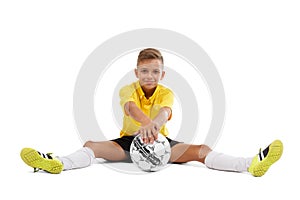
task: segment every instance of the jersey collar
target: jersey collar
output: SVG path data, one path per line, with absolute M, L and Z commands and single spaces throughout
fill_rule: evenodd
M 140 99 L 149 100 L 151 101 L 155 97 L 161 86 L 158 84 L 154 92 L 150 98 L 148 99 L 146 98 L 143 90 L 138 80 L 135 85 L 136 85 L 136 89 Z

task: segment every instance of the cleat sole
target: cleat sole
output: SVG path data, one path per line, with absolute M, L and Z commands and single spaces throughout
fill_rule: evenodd
M 62 164 L 59 160 L 55 159 L 52 160 L 43 158 L 36 150 L 29 148 L 25 148 L 21 151 L 20 155 L 23 161 L 29 166 L 34 168 L 35 169 L 41 169 L 47 172 L 54 174 L 58 174 L 63 170 L 63 166 Z
M 264 175 L 268 170 L 270 166 L 280 159 L 281 155 L 282 157 L 283 149 L 283 145 L 281 141 L 279 140 L 275 140 L 274 143 L 273 141 L 269 147 L 269 151 L 266 157 L 261 161 L 256 164 L 256 166 L 253 166 L 251 170 L 249 171 L 251 172 L 253 176 L 259 177 Z

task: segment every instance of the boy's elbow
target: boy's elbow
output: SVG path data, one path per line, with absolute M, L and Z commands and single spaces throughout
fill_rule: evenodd
M 125 103 L 124 107 L 125 113 L 126 115 L 130 115 L 130 111 L 131 113 L 132 107 L 136 104 L 134 102 L 130 101 L 126 103 Z
M 171 113 L 171 108 L 167 107 L 163 107 L 162 110 L 163 111 L 167 113 L 169 116 Z
M 125 114 L 128 115 L 130 114 L 130 102 L 126 102 L 128 103 L 125 103 L 124 108 Z
M 172 112 L 171 108 L 167 107 L 163 107 L 161 110 L 161 111 L 167 119 L 168 121 L 170 119 Z

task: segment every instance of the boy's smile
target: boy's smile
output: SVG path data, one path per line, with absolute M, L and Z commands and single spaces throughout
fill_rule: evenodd
M 151 96 L 155 90 L 157 85 L 160 80 L 162 80 L 165 74 L 165 71 L 163 71 L 163 65 L 161 61 L 157 59 L 149 59 L 141 61 L 135 70 L 135 74 L 138 79 L 141 86 L 147 98 Z

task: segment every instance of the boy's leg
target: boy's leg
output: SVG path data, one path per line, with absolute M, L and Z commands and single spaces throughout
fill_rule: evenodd
M 262 176 L 269 168 L 273 164 L 280 159 L 283 151 L 283 143 L 279 140 L 275 140 L 266 148 L 254 157 L 249 158 L 237 157 L 227 155 L 213 151 L 209 147 L 205 145 L 198 145 L 178 144 L 172 147 L 171 151 L 171 155 L 170 162 L 184 163 L 190 161 L 198 161 L 205 164 L 208 168 L 220 170 L 225 171 L 246 172 L 250 172 L 254 176 Z
M 226 171 L 233 171 L 240 172 L 247 171 L 247 170 L 251 163 L 252 159 L 253 158 L 247 158 L 235 157 L 227 155 L 213 151 L 206 145 L 195 145 L 181 144 L 183 143 L 175 145 L 172 149 L 170 162 L 171 161 L 172 162 L 178 163 L 182 163 L 192 161 L 198 161 L 206 165 L 208 168 L 221 170 Z
M 117 144 L 114 142 L 110 141 L 106 141 L 96 142 L 89 141 L 84 144 L 84 147 L 75 152 L 74 153 L 67 156 L 57 158 L 62 162 L 64 166 L 64 170 L 67 170 L 81 168 L 85 167 L 90 166 L 95 158 L 102 158 L 106 160 L 115 161 L 119 161 L 124 160 L 127 158 L 125 153 L 123 149 Z
M 251 157 L 247 158 L 241 157 L 232 156 L 217 152 L 213 151 L 206 156 L 205 160 L 205 164 L 208 168 L 225 171 L 240 172 L 247 172 L 249 167 L 251 163 L 253 158 Z
M 202 163 L 204 163 L 206 157 L 208 153 L 212 151 L 208 146 L 204 145 L 191 145 L 182 143 L 178 143 L 180 144 L 177 144 L 171 148 L 171 155 L 170 162 L 177 163 L 183 163 L 191 161 L 198 161 Z
M 95 142 L 89 141 L 85 143 L 84 147 L 88 147 L 93 150 L 94 153 L 96 158 L 102 158 L 106 160 L 113 161 L 119 161 L 126 160 L 127 158 L 127 156 L 125 152 L 121 146 L 115 142 L 113 141 Z
M 59 173 L 63 170 L 67 170 L 71 169 L 82 168 L 91 165 L 95 157 L 98 158 L 102 158 L 113 161 L 118 161 L 125 160 L 127 157 L 124 151 L 121 146 L 116 143 L 112 141 L 98 142 L 89 142 L 91 141 L 85 143 L 84 147 L 69 155 L 68 156 L 58 157 L 53 156 L 53 154 L 44 154 L 37 151 L 31 148 L 23 148 L 20 154 L 21 157 L 24 162 L 31 167 L 33 167 L 35 172 L 41 169 L 46 171 L 50 173 Z
M 283 152 L 283 143 L 279 140 L 275 140 L 268 146 L 262 151 L 260 150 L 256 156 L 248 158 L 236 157 L 230 156 L 212 151 L 206 156 L 205 163 L 207 167 L 220 170 L 227 171 L 246 172 L 250 172 L 254 176 L 262 176 L 266 173 L 270 166 L 280 159 Z

